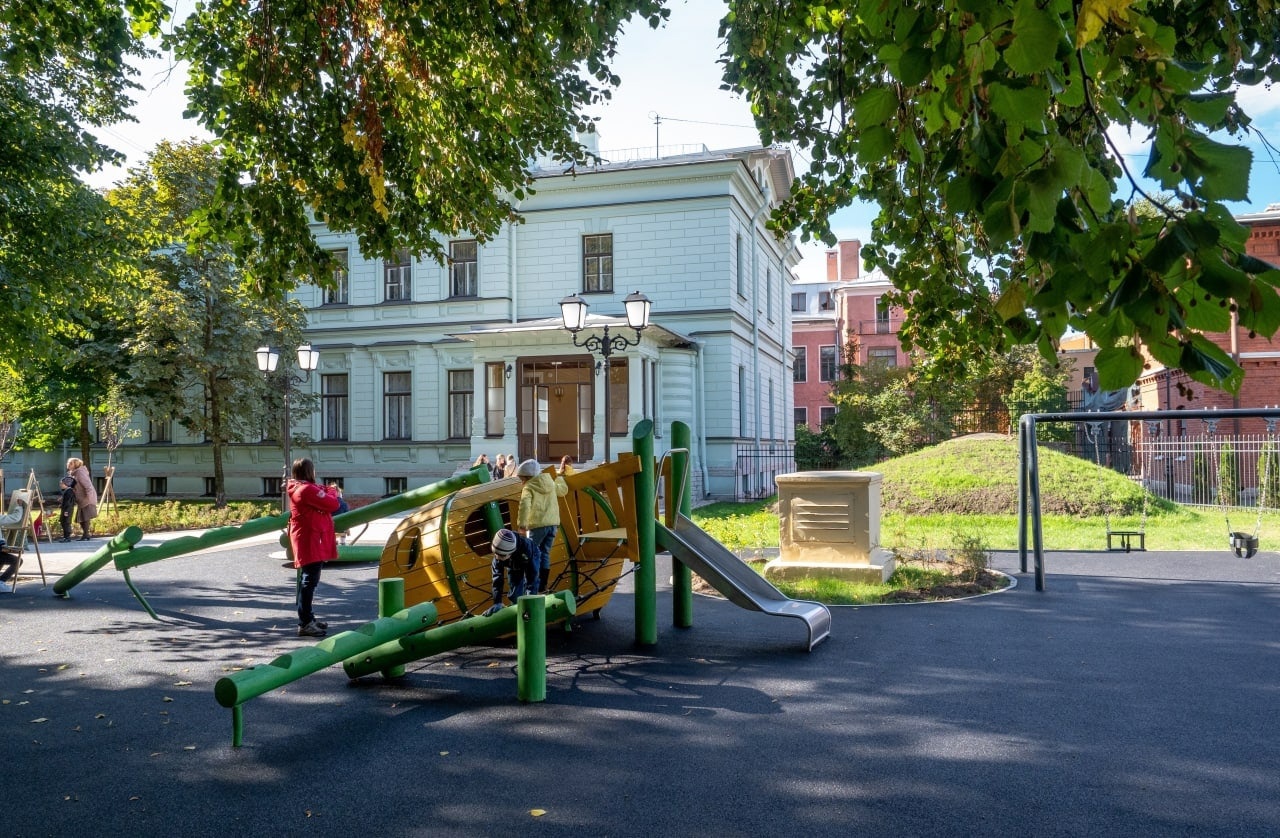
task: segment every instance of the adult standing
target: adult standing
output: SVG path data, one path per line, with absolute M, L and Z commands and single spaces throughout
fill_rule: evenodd
M 308 458 L 299 458 L 293 462 L 287 489 L 290 501 L 289 539 L 294 565 L 301 573 L 298 604 L 299 636 L 324 637 L 327 633 L 327 623 L 316 620 L 313 610 L 314 595 L 319 582 L 324 562 L 336 559 L 338 555 L 333 516 L 340 506 L 341 495 L 333 488 L 320 485 L 316 482 L 314 463 Z
M 98 496 L 87 467 L 81 459 L 73 457 L 68 459 L 66 465 L 67 475 L 74 480 L 74 491 L 77 510 L 77 517 L 82 529 L 82 534 L 79 540 L 86 541 L 91 539 L 91 522 L 97 515 Z

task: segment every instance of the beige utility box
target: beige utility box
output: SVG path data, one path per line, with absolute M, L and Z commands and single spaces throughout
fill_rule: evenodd
M 780 475 L 776 477 L 780 523 L 780 556 L 765 567 L 765 575 L 780 578 L 796 578 L 808 575 L 826 575 L 854 581 L 882 583 L 893 573 L 894 559 L 890 552 L 879 547 L 882 474 L 875 472 L 838 471 L 813 471 Z

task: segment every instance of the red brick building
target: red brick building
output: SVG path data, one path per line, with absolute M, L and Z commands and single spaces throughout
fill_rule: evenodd
M 850 347 L 855 347 L 859 357 L 850 360 L 862 366 L 877 363 L 889 366 L 905 366 L 909 360 L 898 343 L 903 311 L 883 303 L 883 296 L 893 288 L 887 278 L 877 272 L 864 277 L 861 270 L 860 240 L 840 240 L 836 248 L 828 251 L 825 281 L 794 284 L 792 292 L 793 393 L 796 425 L 804 425 L 815 431 L 836 412 L 829 398 L 832 383 L 839 379 L 841 366 Z

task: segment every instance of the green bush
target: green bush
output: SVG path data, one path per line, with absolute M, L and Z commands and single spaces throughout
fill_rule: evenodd
M 210 501 L 170 501 L 126 501 L 115 504 L 113 508 L 102 508 L 93 523 L 93 529 L 101 534 L 114 534 L 130 526 L 137 526 L 145 533 L 195 529 L 204 529 L 241 524 L 255 518 L 278 514 L 278 504 L 271 501 L 230 502 L 220 510 Z

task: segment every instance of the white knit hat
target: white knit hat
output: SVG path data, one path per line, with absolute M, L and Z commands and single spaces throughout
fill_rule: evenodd
M 515 533 L 509 529 L 504 528 L 499 530 L 492 540 L 492 547 L 495 554 L 500 558 L 504 559 L 509 557 L 516 551 L 517 545 L 517 537 Z
M 541 470 L 538 462 L 534 459 L 526 459 L 519 464 L 516 473 L 518 477 L 527 477 L 531 478 L 537 476 Z

